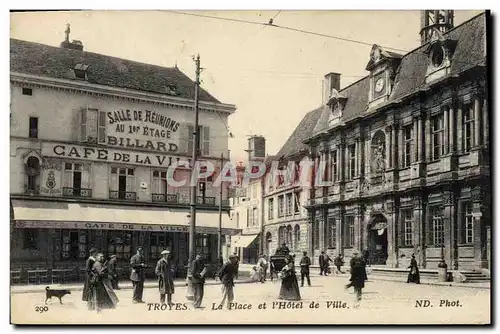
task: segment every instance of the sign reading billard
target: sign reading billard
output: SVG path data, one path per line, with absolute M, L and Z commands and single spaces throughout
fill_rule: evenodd
M 46 157 L 51 157 L 68 158 L 111 163 L 122 163 L 138 165 L 143 165 L 157 167 L 167 167 L 175 163 L 179 163 L 181 159 L 177 157 L 173 157 L 158 153 L 149 153 L 135 152 L 97 147 L 90 147 L 68 144 L 50 143 L 44 142 L 42 145 L 42 155 Z M 190 159 L 185 159 L 187 165 Z
M 177 132 L 181 124 L 167 116 L 148 110 L 127 110 L 118 110 L 111 112 L 107 112 L 106 140 L 105 145 L 139 149 L 162 152 L 177 152 L 179 149 L 179 137 Z

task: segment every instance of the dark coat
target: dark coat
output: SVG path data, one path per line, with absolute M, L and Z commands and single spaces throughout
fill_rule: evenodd
M 319 263 L 320 267 L 323 267 L 324 265 L 325 260 L 325 256 L 322 254 L 320 255 L 319 256 Z
M 116 274 L 117 263 L 117 259 L 116 257 L 112 257 L 107 263 L 107 267 L 110 275 L 112 275 Z
M 193 284 L 204 284 L 205 282 L 205 276 L 200 275 L 205 268 L 205 266 L 202 261 L 203 260 L 194 260 L 193 262 L 192 260 L 190 271 L 192 276 L 191 280 Z
M 308 256 L 304 256 L 301 258 L 300 265 L 301 269 L 301 273 L 309 273 L 309 268 L 311 264 L 311 261 L 309 257 Z
M 155 274 L 157 275 L 159 283 L 159 288 L 160 294 L 174 294 L 174 283 L 173 279 L 174 275 L 174 269 L 170 259 L 169 260 L 162 258 L 157 263 L 155 270 Z
M 82 293 L 82 301 L 89 301 L 91 291 L 90 282 L 90 278 L 92 273 L 92 269 L 95 262 L 95 259 L 89 257 L 86 262 L 85 266 L 85 270 L 86 272 L 84 285 Z
M 366 277 L 366 272 L 365 263 L 363 259 L 358 257 L 353 259 L 354 261 L 351 260 L 352 264 L 351 269 L 351 275 L 350 282 L 351 280 L 351 285 L 358 288 L 364 288 L 364 284 L 367 276 Z
M 237 270 L 236 265 L 235 265 L 229 261 L 223 265 L 223 266 L 220 271 L 219 270 L 218 276 L 220 280 L 223 285 L 228 286 L 226 285 L 234 286 L 234 278 L 237 274 Z
M 138 282 L 146 280 L 145 279 L 145 268 L 144 261 L 143 257 L 137 254 L 136 254 L 131 257 L 130 261 L 131 271 L 130 280 Z
M 337 266 L 341 266 L 345 263 L 344 262 L 340 256 L 337 256 L 334 260 L 334 265 Z
M 91 295 L 89 299 L 89 309 L 108 309 L 115 308 L 119 300 L 114 291 L 113 290 L 111 283 L 108 277 L 109 273 L 107 267 L 98 261 L 93 264 L 91 271 Z

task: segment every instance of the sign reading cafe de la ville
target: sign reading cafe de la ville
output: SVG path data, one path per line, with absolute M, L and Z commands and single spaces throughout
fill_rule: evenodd
M 107 118 L 106 139 L 105 145 L 161 152 L 177 152 L 179 149 L 179 141 L 178 130 L 181 124 L 169 117 L 150 110 L 131 110 L 125 109 L 106 113 Z

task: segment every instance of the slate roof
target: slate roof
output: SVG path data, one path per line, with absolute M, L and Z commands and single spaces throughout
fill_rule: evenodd
M 451 62 L 451 71 L 450 76 L 457 75 L 465 71 L 470 68 L 480 65 L 486 65 L 486 14 L 482 13 L 445 33 L 443 37 L 458 41 Z M 428 44 L 424 44 L 403 56 L 396 75 L 393 89 L 387 103 L 401 99 L 413 93 L 426 86 L 425 80 L 428 63 L 428 55 L 423 51 L 427 48 Z M 348 98 L 342 113 L 341 121 L 344 123 L 357 117 L 367 111 L 370 85 L 370 80 L 368 76 L 342 89 L 338 92 Z M 326 107 L 314 128 L 314 135 L 318 134 L 323 131 L 327 130 L 330 112 Z
M 60 79 L 74 79 L 73 70 L 76 64 L 88 65 L 87 78 L 89 83 L 167 95 L 167 86 L 174 86 L 177 93 L 175 96 L 188 99 L 194 99 L 194 82 L 176 67 L 163 67 L 109 56 L 96 53 L 69 49 L 14 39 L 10 39 L 10 71 L 39 76 L 50 77 Z M 200 89 L 199 97 L 201 101 L 220 103 L 217 99 L 204 90 Z
M 323 106 L 322 106 L 307 113 L 295 129 L 291 135 L 276 155 L 276 159 L 282 159 L 297 153 L 304 149 L 308 149 L 308 146 L 302 142 L 313 134 L 314 128 L 323 110 Z

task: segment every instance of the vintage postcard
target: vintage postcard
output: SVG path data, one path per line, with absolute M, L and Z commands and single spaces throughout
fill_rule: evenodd
M 10 12 L 10 300 L 11 324 L 491 324 L 490 294 L 492 198 L 490 119 L 492 113 L 488 62 L 490 15 L 489 11 L 423 10 L 406 11 L 267 11 L 110 11 Z

